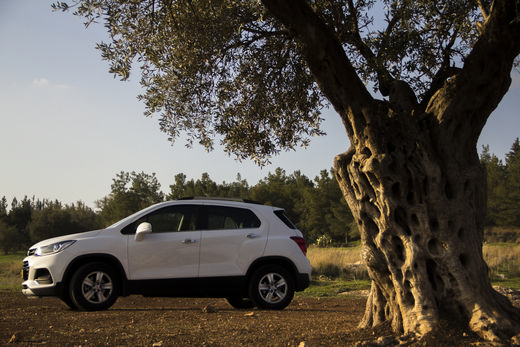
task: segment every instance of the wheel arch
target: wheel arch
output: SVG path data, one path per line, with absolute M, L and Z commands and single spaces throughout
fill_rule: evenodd
M 289 259 L 285 257 L 281 256 L 266 256 L 268 257 L 263 257 L 256 260 L 251 264 L 247 272 L 246 277 L 248 282 L 253 273 L 258 269 L 263 266 L 268 265 L 277 265 L 282 267 L 286 269 L 292 276 L 294 281 L 296 281 L 297 274 L 298 272 L 297 268 L 293 262 Z
M 104 263 L 114 268 L 118 276 L 118 280 L 120 284 L 120 293 L 117 294 L 120 296 L 127 296 L 127 280 L 126 273 L 122 265 L 118 259 L 114 256 L 109 254 L 99 253 L 94 254 L 89 254 L 80 256 L 71 261 L 67 267 L 62 280 L 63 286 L 63 293 L 68 293 L 71 279 L 75 272 L 82 266 L 88 263 L 99 262 Z

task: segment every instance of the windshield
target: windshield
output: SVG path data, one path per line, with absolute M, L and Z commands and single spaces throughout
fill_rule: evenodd
M 130 221 L 132 220 L 139 215 L 155 207 L 155 205 L 152 205 L 129 216 L 109 226 L 108 228 L 115 228 L 125 224 Z

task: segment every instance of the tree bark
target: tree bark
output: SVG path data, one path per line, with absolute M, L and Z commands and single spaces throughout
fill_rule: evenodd
M 422 336 L 438 328 L 442 319 L 467 325 L 487 340 L 502 341 L 520 333 L 520 312 L 505 298 L 492 289 L 482 252 L 483 224 L 486 212 L 486 175 L 480 164 L 476 147 L 478 138 L 491 112 L 495 109 L 510 85 L 510 73 L 514 59 L 520 52 L 519 1 L 496 0 L 483 28 L 481 37 L 468 57 L 461 72 L 451 78 L 432 96 L 423 112 L 395 107 L 390 102 L 374 100 L 363 85 L 334 35 L 303 0 L 262 0 L 266 7 L 290 30 L 303 46 L 303 53 L 318 84 L 342 119 L 350 139 L 351 147 L 347 152 L 337 156 L 334 163 L 338 181 L 362 233 L 363 255 L 373 284 L 361 327 L 372 327 L 389 320 L 395 332 Z

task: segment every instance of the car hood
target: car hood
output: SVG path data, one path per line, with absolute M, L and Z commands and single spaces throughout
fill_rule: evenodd
M 34 248 L 64 241 L 73 240 L 77 240 L 89 238 L 97 236 L 100 233 L 108 229 L 99 229 L 101 230 L 97 230 L 80 233 L 66 235 L 52 238 L 43 240 L 37 243 L 30 247 L 30 249 Z

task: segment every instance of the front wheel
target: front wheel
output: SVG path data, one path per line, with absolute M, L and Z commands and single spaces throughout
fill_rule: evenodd
M 285 268 L 277 265 L 268 265 L 262 267 L 255 271 L 251 278 L 249 286 L 249 297 L 256 306 L 262 309 L 280 310 L 285 308 L 292 300 L 295 290 L 293 277 L 291 275 Z
M 77 308 L 81 310 L 91 311 L 98 310 L 103 310 L 107 309 L 113 305 L 117 299 L 119 291 L 119 283 L 115 272 L 112 267 L 103 263 L 96 262 L 86 264 L 79 268 L 72 277 L 70 284 L 70 297 Z
M 237 309 L 250 309 L 255 307 L 254 303 L 248 298 L 236 297 L 228 297 L 226 299 L 229 305 Z
M 77 310 L 78 308 L 75 304 L 71 297 L 70 297 L 69 293 L 68 293 L 64 295 L 59 298 L 72 310 Z

